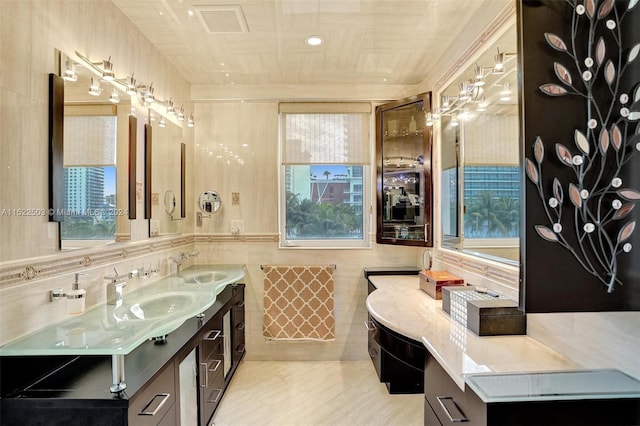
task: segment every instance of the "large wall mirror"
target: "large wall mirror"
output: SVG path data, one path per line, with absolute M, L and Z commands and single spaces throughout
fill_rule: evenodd
M 130 97 L 107 82 L 99 79 L 94 72 L 66 55 L 60 54 L 61 74 L 64 80 L 63 165 L 61 188 L 61 205 L 65 214 L 59 215 L 61 248 L 66 249 L 87 247 L 101 245 L 111 242 L 128 240 L 130 235 L 129 210 L 129 149 L 131 121 L 135 124 L 135 119 L 131 120 L 131 103 Z
M 149 113 L 149 121 L 152 127 L 152 137 L 150 141 L 151 155 L 150 179 L 151 197 L 151 215 L 149 235 L 152 237 L 182 233 L 183 227 L 184 212 L 182 184 L 184 177 L 182 155 L 182 128 L 176 114 L 168 114 L 164 115 L 152 110 Z M 157 109 L 164 109 L 162 105 Z
M 470 65 L 454 76 L 439 94 L 441 148 L 441 187 L 442 247 L 461 251 L 493 260 L 515 265 L 519 263 L 520 193 L 519 127 L 517 81 L 517 36 L 514 18 L 494 39 L 492 43 L 482 46 L 482 51 Z

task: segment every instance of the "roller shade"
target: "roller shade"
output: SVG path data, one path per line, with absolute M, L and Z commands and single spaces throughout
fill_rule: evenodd
M 367 103 L 281 103 L 279 107 L 282 129 L 283 146 L 282 163 L 286 165 L 307 164 L 368 164 L 369 160 L 371 105 Z
M 87 106 L 65 106 L 64 129 L 64 167 L 99 166 L 116 166 L 117 122 L 115 106 L 105 105 L 91 105 Z

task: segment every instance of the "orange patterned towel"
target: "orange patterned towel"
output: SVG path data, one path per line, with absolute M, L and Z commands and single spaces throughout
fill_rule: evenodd
M 335 339 L 334 296 L 333 266 L 267 266 L 263 266 L 264 274 L 264 302 L 263 333 L 266 338 L 274 340 L 308 340 L 331 341 Z

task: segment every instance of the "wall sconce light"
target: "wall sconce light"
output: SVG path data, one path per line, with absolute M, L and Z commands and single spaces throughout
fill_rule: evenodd
M 477 64 L 476 63 L 475 72 L 475 78 L 474 85 L 479 87 L 480 86 L 484 86 L 485 84 L 485 78 L 482 67 L 481 67 Z
M 167 101 L 166 102 L 166 113 L 169 114 L 175 114 L 175 108 L 174 108 L 172 99 L 171 98 Z
M 177 120 L 182 121 L 184 121 L 185 120 L 184 111 L 183 105 L 182 107 L 181 105 L 177 113 Z
M 165 128 L 166 126 L 166 121 L 164 117 L 161 117 L 161 118 L 158 123 L 158 126 L 161 128 Z
M 448 95 L 444 95 L 442 96 L 442 100 L 441 111 L 443 111 L 444 112 L 449 110 L 451 108 L 449 96 Z
M 100 96 L 101 93 L 100 82 L 96 77 L 92 77 L 88 93 L 93 96 Z
M 456 113 L 452 113 L 451 118 L 450 126 L 455 127 L 459 126 L 459 122 Z
M 193 114 L 190 114 L 187 125 L 187 127 L 191 128 L 195 126 L 194 121 Z
M 120 99 L 120 96 L 118 91 L 114 86 L 111 90 L 111 93 L 109 97 L 109 102 L 116 104 L 119 103 Z
M 128 79 L 126 85 L 126 93 L 131 96 L 133 96 L 137 94 L 136 84 L 136 80 L 133 75 L 134 75 L 133 72 L 132 74 Z
M 484 95 L 483 95 L 480 100 L 478 104 L 477 111 L 481 112 L 486 111 L 487 107 L 488 107 L 488 103 L 486 100 Z
M 496 74 L 500 74 L 504 73 L 504 59 L 505 55 L 504 52 L 500 52 L 499 48 L 497 48 L 497 52 L 498 52 L 494 57 L 494 64 L 493 73 Z
M 148 88 L 144 91 L 143 98 L 144 102 L 149 104 L 155 102 L 153 83 L 151 83 Z
M 433 125 L 433 117 L 431 112 L 427 112 L 429 113 L 426 113 L 426 126 L 428 127 L 432 127 Z
M 76 64 L 67 57 L 66 56 L 65 64 L 65 68 L 63 72 L 62 78 L 67 81 L 74 82 L 76 82 L 78 78 L 76 70 Z
M 509 83 L 505 83 L 503 86 L 503 90 L 501 91 L 501 95 L 500 100 L 503 101 L 507 101 L 511 100 L 511 96 L 510 85 Z
M 111 61 L 110 62 L 111 56 L 109 56 L 108 60 L 103 60 L 102 64 L 103 66 L 102 76 L 103 80 L 108 81 L 113 81 L 115 78 L 113 70 L 113 65 Z

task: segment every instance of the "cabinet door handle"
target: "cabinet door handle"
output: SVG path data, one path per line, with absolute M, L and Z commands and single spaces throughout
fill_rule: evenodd
M 213 369 L 209 369 L 209 371 L 213 372 L 217 371 L 217 370 L 221 364 L 223 362 L 220 360 L 215 360 L 216 364 L 214 368 Z
M 207 400 L 207 402 L 216 404 L 219 401 L 222 394 L 222 390 L 220 389 L 214 389 L 210 396 Z M 217 392 L 215 399 L 211 399 L 211 395 L 212 396 L 214 392 Z
M 369 332 L 377 330 L 377 328 L 373 321 L 365 321 L 364 324 L 366 328 Z
M 459 408 L 452 397 L 435 397 L 438 401 L 448 417 L 449 417 L 450 421 L 455 423 L 460 422 L 467 422 L 468 420 Z
M 238 301 L 237 303 L 236 301 L 236 306 L 239 307 L 240 307 L 240 308 L 245 306 L 245 302 L 243 301 Z
M 243 322 L 239 322 L 241 323 L 237 324 L 236 329 L 239 330 L 243 330 L 245 327 L 245 323 Z
M 200 370 L 201 382 L 200 386 L 203 388 L 207 388 L 209 386 L 208 381 L 208 367 L 207 363 L 200 363 Z
M 221 334 L 221 330 L 211 330 L 203 339 L 208 341 L 212 341 L 217 339 L 220 335 Z
M 240 353 L 244 352 L 245 350 L 245 345 L 243 344 L 241 344 L 237 346 L 236 351 Z
M 378 351 L 372 348 L 368 350 L 369 354 L 371 358 L 375 358 L 378 354 Z
M 154 416 L 162 407 L 171 395 L 168 393 L 162 393 L 160 394 L 156 394 L 151 400 L 138 415 L 147 416 Z M 146 411 L 151 407 L 155 407 L 152 411 Z M 155 405 L 154 403 L 160 398 L 163 398 Z

